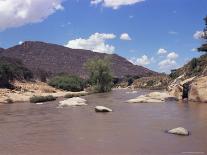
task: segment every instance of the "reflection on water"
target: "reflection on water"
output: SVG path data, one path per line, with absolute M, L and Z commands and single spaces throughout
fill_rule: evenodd
M 127 90 L 116 90 L 111 93 L 91 95 L 84 97 L 88 102 L 88 106 L 74 108 L 70 107 L 61 109 L 56 108 L 58 103 L 57 101 L 46 104 L 39 105 L 24 103 L 9 105 L 0 105 L 0 154 L 3 155 L 90 155 L 160 155 L 198 154 L 203 154 L 207 153 L 207 104 L 191 103 L 181 103 L 171 102 L 165 103 L 129 104 L 124 101 L 133 98 L 141 94 L 147 93 L 147 91 L 139 91 L 136 93 L 126 93 Z M 180 126 L 184 127 L 190 130 L 192 135 L 188 137 L 182 137 L 164 133 L 164 130 L 174 128 Z M 105 114 L 94 112 L 94 105 L 102 105 L 113 109 L 114 112 Z

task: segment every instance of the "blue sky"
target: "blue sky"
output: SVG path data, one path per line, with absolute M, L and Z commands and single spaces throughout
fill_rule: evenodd
M 197 52 L 192 50 L 201 44 L 202 40 L 198 39 L 204 26 L 203 18 L 207 15 L 207 0 L 118 0 L 44 0 L 33 0 L 28 4 L 28 0 L 16 0 L 15 4 L 12 3 L 13 0 L 0 1 L 0 47 L 7 48 L 27 40 L 41 41 L 63 45 L 74 48 L 83 48 L 93 50 L 97 52 L 116 53 L 126 58 L 135 64 L 142 65 L 156 71 L 167 72 L 171 69 L 181 66 L 193 57 L 201 55 Z

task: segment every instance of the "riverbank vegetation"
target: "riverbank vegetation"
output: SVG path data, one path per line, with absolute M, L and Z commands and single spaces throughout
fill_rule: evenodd
M 112 77 L 111 66 L 110 59 L 109 58 L 106 58 L 102 59 L 92 59 L 87 61 L 85 65 L 86 68 L 89 73 L 89 83 L 93 88 L 94 86 L 95 91 L 100 93 L 104 92 L 108 92 L 111 91 L 113 85 L 112 82 Z
M 74 76 L 73 74 L 73 76 L 65 74 L 61 74 L 63 75 L 59 75 L 54 77 L 49 80 L 48 84 L 53 87 L 64 90 L 69 91 L 77 92 L 79 91 L 83 91 L 84 87 L 84 83 L 85 83 L 83 79 L 79 78 L 78 76 Z
M 5 57 L 0 57 L 0 88 L 12 88 L 12 86 L 11 82 L 14 80 L 31 80 L 33 77 L 33 75 L 31 71 L 22 65 L 24 64 L 20 63 L 22 62 L 18 60 Z
M 34 96 L 30 98 L 30 102 L 33 103 L 38 103 L 43 102 L 52 101 L 56 100 L 56 97 L 52 96 L 53 95 L 50 95 L 46 96 Z

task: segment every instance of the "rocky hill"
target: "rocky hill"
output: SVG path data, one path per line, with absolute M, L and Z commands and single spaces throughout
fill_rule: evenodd
M 189 78 L 191 77 L 204 75 L 207 76 L 207 54 L 205 54 L 203 55 L 198 58 L 194 58 L 182 67 L 176 70 L 173 70 L 171 74 L 170 75 L 173 79 L 178 77 L 182 75 L 186 76 L 185 77 L 185 78 Z
M 0 48 L 0 53 L 4 51 L 4 49 L 2 48 Z
M 170 94 L 180 100 L 183 99 L 188 99 L 189 101 L 200 102 L 207 102 L 207 95 L 206 97 L 207 91 L 207 65 L 207 54 L 205 54 L 198 58 L 194 58 L 188 63 L 182 67 L 176 70 L 172 71 L 173 72 L 169 75 L 175 80 L 172 81 L 168 87 L 168 90 Z
M 141 66 L 134 65 L 128 61 L 124 58 L 115 54 L 111 55 L 93 52 L 92 51 L 75 49 L 71 49 L 63 46 L 52 44 L 41 42 L 37 42 L 27 41 L 20 45 L 15 46 L 7 49 L 0 49 L 0 56 L 10 57 L 13 58 L 20 59 L 26 67 L 30 69 L 34 73 L 40 72 L 44 72 L 50 75 L 55 75 L 59 73 L 66 73 L 76 75 L 83 77 L 87 76 L 86 70 L 83 68 L 84 64 L 88 59 L 95 58 L 103 58 L 106 56 L 110 57 L 112 61 L 112 69 L 114 76 L 120 77 L 128 75 L 144 77 L 145 76 L 157 75 L 158 73 L 152 71 L 148 69 Z

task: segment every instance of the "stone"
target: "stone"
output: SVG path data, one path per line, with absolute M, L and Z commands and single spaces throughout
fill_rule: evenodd
M 127 102 L 130 103 L 158 103 L 165 102 L 165 98 L 166 99 L 173 97 L 174 96 L 170 96 L 167 92 L 154 92 L 150 93 L 146 95 L 141 95 L 136 98 L 128 100 Z
M 167 133 L 172 134 L 180 135 L 185 136 L 189 136 L 190 132 L 186 129 L 182 127 L 177 127 L 179 128 L 175 128 L 167 131 Z
M 83 106 L 87 105 L 86 102 L 86 100 L 79 97 L 75 97 L 62 101 L 58 102 L 60 103 L 58 107 L 60 108 L 68 106 Z
M 95 109 L 96 112 L 112 112 L 112 109 L 102 106 L 96 106 Z

